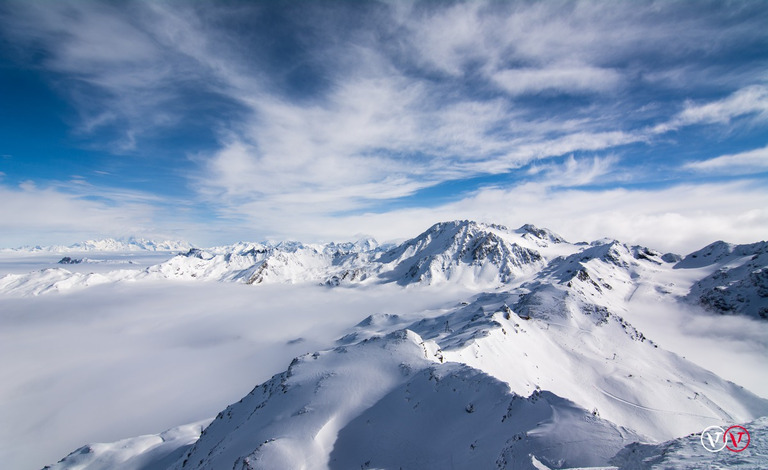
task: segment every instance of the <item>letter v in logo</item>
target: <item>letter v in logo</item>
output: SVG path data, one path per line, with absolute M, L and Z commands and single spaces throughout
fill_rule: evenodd
M 740 452 L 744 450 L 749 446 L 750 440 L 750 436 L 748 432 L 744 427 L 736 425 L 726 429 L 726 445 L 729 451 Z M 743 438 L 746 434 L 746 439 Z
M 725 438 L 725 431 L 722 427 L 716 426 L 710 426 L 703 431 L 701 435 L 701 442 L 703 447 L 710 452 L 720 452 L 726 445 Z

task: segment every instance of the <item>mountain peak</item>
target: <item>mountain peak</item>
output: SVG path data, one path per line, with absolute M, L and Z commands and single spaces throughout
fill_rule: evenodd
M 523 272 L 527 266 L 538 265 L 544 259 L 537 251 L 518 244 L 504 237 L 504 233 L 512 235 L 507 228 L 499 225 L 485 224 L 466 220 L 437 223 L 418 236 L 381 255 L 377 260 L 393 268 L 382 277 L 403 284 L 418 282 L 430 283 L 465 278 L 474 282 L 498 284 L 508 282 Z
M 525 224 L 515 231 L 517 233 L 532 236 L 541 240 L 557 244 L 562 243 L 567 243 L 567 241 L 562 237 L 548 229 L 537 227 L 531 224 Z

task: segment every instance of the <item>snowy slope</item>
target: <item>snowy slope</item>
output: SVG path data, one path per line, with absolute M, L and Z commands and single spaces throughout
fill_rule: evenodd
M 604 462 L 635 436 L 631 433 L 601 419 L 565 400 L 547 392 L 537 392 L 526 398 L 514 394 L 501 382 L 464 364 L 440 364 L 432 346 L 410 330 L 398 330 L 382 337 L 374 337 L 353 345 L 298 358 L 287 371 L 252 391 L 249 395 L 220 414 L 195 445 L 173 468 L 305 468 L 309 469 L 386 468 L 533 468 L 531 454 L 541 460 L 583 466 Z M 585 448 L 569 431 L 602 436 L 605 440 L 599 449 Z
M 78 468 L 101 469 L 107 470 L 117 468 L 125 470 L 165 470 L 183 455 L 199 438 L 202 431 L 212 421 L 208 419 L 195 423 L 179 426 L 156 435 L 147 435 L 126 439 L 112 443 L 103 443 L 86 445 L 76 450 L 56 464 L 44 468 L 52 470 Z
M 55 292 L 63 292 L 81 289 L 93 286 L 117 282 L 130 279 L 135 279 L 139 270 L 118 270 L 105 273 L 85 273 L 75 272 L 62 268 L 48 268 L 26 274 L 9 274 L 0 277 L 0 292 L 9 294 L 32 295 L 37 295 Z
M 0 292 L 28 295 L 84 287 L 105 282 L 166 279 L 223 281 L 250 284 L 275 283 L 309 283 L 333 286 L 394 282 L 400 285 L 455 283 L 483 290 L 517 286 L 545 273 L 560 273 L 545 282 L 571 275 L 581 259 L 601 259 L 609 264 L 622 260 L 617 250 L 630 251 L 630 256 L 616 269 L 606 271 L 604 276 L 623 286 L 638 287 L 626 276 L 635 276 L 631 268 L 639 262 L 668 271 L 677 269 L 692 280 L 689 290 L 675 294 L 720 313 L 741 314 L 762 318 L 768 313 L 768 241 L 742 246 L 717 242 L 682 259 L 672 254 L 662 254 L 644 247 L 630 247 L 613 240 L 572 244 L 549 230 L 526 225 L 514 231 L 502 226 L 465 221 L 437 223 L 418 236 L 395 247 L 382 247 L 371 239 L 350 243 L 315 245 L 296 242 L 266 243 L 245 243 L 205 249 L 191 248 L 169 260 L 129 274 L 123 271 L 91 273 L 69 270 L 16 273 L 11 277 L 0 277 Z M 171 247 L 152 242 L 125 244 L 107 240 L 87 245 L 104 249 L 158 249 Z M 613 285 L 604 286 L 590 277 L 590 295 L 600 296 L 603 289 L 611 289 Z M 84 258 L 83 264 L 108 264 L 110 261 Z
M 450 281 L 486 287 L 505 284 L 520 276 L 533 272 L 544 265 L 544 256 L 538 251 L 562 242 L 561 237 L 529 225 L 515 232 L 500 226 L 481 224 L 469 221 L 455 221 L 435 225 L 417 237 L 387 250 L 370 240 L 353 243 L 318 245 L 307 245 L 296 242 L 276 244 L 242 244 L 206 250 L 192 250 L 148 271 L 150 275 L 171 278 L 191 278 L 233 281 L 251 284 L 278 282 L 289 283 L 312 282 L 335 286 L 361 283 L 394 282 L 401 285 L 416 284 L 432 284 Z
M 671 266 L 650 250 L 609 241 L 553 262 L 533 279 L 508 292 L 480 294 L 476 301 L 456 311 L 409 325 L 389 319 L 371 319 L 378 329 L 406 327 L 439 344 L 444 359 L 471 365 L 507 383 L 515 393 L 527 395 L 538 389 L 550 390 L 616 423 L 630 428 L 652 440 L 661 440 L 696 431 L 707 423 L 748 420 L 768 412 L 763 400 L 676 355 L 657 347 L 622 317 L 638 285 Z M 352 338 L 356 340 L 371 333 L 369 325 L 360 325 Z

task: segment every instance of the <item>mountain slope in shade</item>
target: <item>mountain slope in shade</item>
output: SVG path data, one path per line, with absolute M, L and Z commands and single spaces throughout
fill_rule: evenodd
M 365 468 L 507 468 L 535 469 L 533 457 L 539 461 L 572 466 L 592 466 L 602 464 L 616 452 L 617 446 L 637 438 L 632 432 L 616 426 L 567 400 L 546 391 L 533 393 L 528 398 L 511 393 L 503 383 L 475 369 L 458 363 L 426 369 L 392 391 L 340 430 L 330 457 L 330 469 Z M 584 446 L 582 436 L 594 437 L 596 446 Z

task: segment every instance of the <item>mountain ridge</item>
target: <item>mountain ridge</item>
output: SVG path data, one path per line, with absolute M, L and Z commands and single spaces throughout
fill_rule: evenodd
M 479 290 L 505 288 L 524 283 L 533 288 L 537 279 L 548 273 L 545 283 L 565 281 L 593 290 L 595 295 L 617 286 L 633 284 L 622 272 L 634 272 L 638 263 L 698 273 L 697 283 L 681 294 L 687 301 L 721 314 L 741 314 L 764 319 L 768 316 L 768 241 L 739 245 L 716 242 L 683 257 L 609 239 L 585 243 L 570 243 L 552 231 L 526 224 L 515 230 L 499 225 L 458 220 L 434 224 L 421 234 L 398 245 L 380 245 L 372 239 L 322 245 L 293 242 L 240 243 L 210 248 L 189 247 L 167 261 L 141 270 L 124 269 L 103 273 L 73 272 L 58 266 L 26 274 L 10 274 L 0 278 L 0 292 L 17 295 L 33 295 L 84 288 L 93 285 L 136 280 L 209 280 L 250 284 L 275 283 L 307 283 L 338 287 L 392 282 L 403 286 L 459 283 Z M 590 275 L 587 265 L 590 260 L 602 260 L 606 265 Z M 605 281 L 610 277 L 622 279 L 620 283 Z M 605 268 L 613 264 L 620 270 Z

